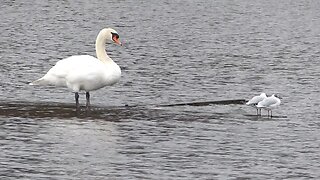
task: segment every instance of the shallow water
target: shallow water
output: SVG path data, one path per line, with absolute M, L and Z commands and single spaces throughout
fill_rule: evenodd
M 87 2 L 83 1 L 6 1 L 1 2 L 0 37 L 0 86 L 1 90 L 0 117 L 0 179 L 180 179 L 232 179 L 241 178 L 264 179 L 320 179 L 319 91 L 320 47 L 320 5 L 318 1 L 239 1 L 220 1 L 184 0 L 172 2 L 163 0 L 153 2 L 128 0 Z M 91 93 L 93 109 L 89 115 L 83 110 L 77 115 L 74 108 L 74 95 L 65 88 L 33 87 L 27 83 L 40 77 L 58 60 L 72 55 L 83 54 L 95 55 L 94 41 L 99 29 L 111 26 L 118 31 L 124 46 L 107 45 L 108 54 L 122 67 L 122 80 L 117 84 Z M 281 106 L 273 112 L 273 118 L 255 116 L 256 110 L 241 104 L 190 106 L 160 106 L 190 102 L 201 102 L 236 99 L 248 99 L 262 92 L 279 94 L 283 97 Z M 81 105 L 85 104 L 85 96 L 81 94 Z

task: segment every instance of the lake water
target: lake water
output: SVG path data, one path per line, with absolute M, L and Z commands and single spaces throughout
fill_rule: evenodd
M 68 0 L 64 1 L 53 0 L 19 1 L 3 0 L 0 4 L 0 68 L 0 109 L 0 179 L 320 179 L 320 120 L 319 104 L 320 50 L 320 1 L 312 0 L 271 1 L 255 0 L 184 0 L 170 1 L 166 0 L 150 1 L 139 0 L 103 1 Z M 97 33 L 104 27 L 112 27 L 117 30 L 124 46 L 107 45 L 108 54 L 122 67 L 122 79 L 117 85 L 91 92 L 92 111 L 88 114 L 82 111 L 80 115 L 74 112 L 74 94 L 65 88 L 41 87 L 29 87 L 28 83 L 42 76 L 59 60 L 72 55 L 87 54 L 95 56 L 94 44 Z M 282 105 L 273 112 L 274 118 L 267 118 L 265 110 L 262 117 L 255 116 L 255 109 L 239 104 L 196 106 L 161 106 L 175 103 L 238 99 L 248 99 L 265 91 L 269 95 L 277 93 L 282 96 Z M 85 105 L 85 96 L 82 92 L 79 103 Z

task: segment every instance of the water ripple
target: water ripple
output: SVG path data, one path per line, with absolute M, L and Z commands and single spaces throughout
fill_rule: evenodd
M 318 96 L 319 82 L 319 6 L 318 1 L 205 1 L 201 0 L 167 1 L 138 1 L 131 0 L 102 2 L 98 1 L 12 1 L 5 0 L 1 3 L 0 20 L 0 67 L 0 101 L 0 179 L 7 179 L 286 179 L 319 179 L 319 108 Z M 92 104 L 94 108 L 91 114 L 81 111 L 78 115 L 74 109 L 74 95 L 64 88 L 32 87 L 27 83 L 40 77 L 57 61 L 68 56 L 82 54 L 94 55 L 94 39 L 100 29 L 107 26 L 117 28 L 123 43 L 123 47 L 107 45 L 108 53 L 123 69 L 121 82 L 112 87 L 92 92 Z M 235 99 L 248 99 L 262 91 L 269 94 L 278 93 L 282 95 L 282 106 L 274 111 L 275 117 L 271 118 L 254 116 L 255 110 L 240 104 L 209 104 L 202 106 L 159 106 L 163 105 Z M 81 105 L 85 100 L 81 93 Z

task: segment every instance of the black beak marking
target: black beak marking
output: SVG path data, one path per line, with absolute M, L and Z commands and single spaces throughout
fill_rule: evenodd
M 114 39 L 119 39 L 119 35 L 116 33 L 111 32 L 112 36 L 112 39 L 116 38 Z

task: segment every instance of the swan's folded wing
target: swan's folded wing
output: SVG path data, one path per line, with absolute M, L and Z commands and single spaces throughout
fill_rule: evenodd
M 97 59 L 91 56 L 85 55 L 82 55 L 78 56 L 72 56 L 61 60 L 57 62 L 55 66 L 54 66 L 49 70 L 47 74 L 53 76 L 59 77 L 60 78 L 64 78 L 68 76 L 68 74 L 74 71 L 80 71 L 89 66 L 92 66 L 93 63 L 92 62 L 97 60 Z

